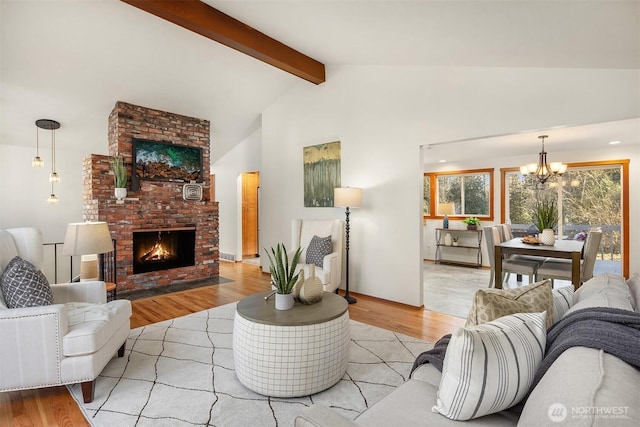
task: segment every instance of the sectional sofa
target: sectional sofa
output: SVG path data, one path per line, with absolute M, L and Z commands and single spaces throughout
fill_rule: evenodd
M 525 397 L 513 407 L 479 416 L 462 421 L 454 415 L 443 415 L 443 401 L 451 390 L 444 390 L 443 374 L 430 363 L 423 364 L 414 371 L 410 379 L 384 398 L 371 406 L 354 420 L 347 419 L 327 408 L 317 405 L 306 408 L 295 420 L 296 427 L 399 426 L 547 426 L 636 426 L 640 425 L 640 311 L 640 276 L 636 275 L 628 280 L 621 276 L 604 273 L 589 280 L 568 298 L 554 291 L 554 323 L 547 333 L 543 317 L 531 325 L 541 328 L 541 320 L 547 340 L 564 326 L 578 328 L 569 332 L 569 340 L 577 340 L 566 345 L 545 350 L 558 353 L 544 374 L 533 382 Z M 596 318 L 611 316 L 622 320 L 611 323 L 587 323 L 583 326 L 572 319 L 592 318 L 594 312 Z M 622 347 L 619 351 L 625 361 L 609 352 L 598 347 L 615 347 L 615 343 Z M 506 368 L 483 377 L 485 381 L 490 382 L 501 376 Z M 578 337 L 580 328 L 592 341 L 583 346 Z M 500 318 L 526 317 L 534 318 L 542 313 L 527 313 Z M 453 367 L 445 361 L 444 371 L 448 377 Z M 518 358 L 517 363 L 526 363 L 526 355 Z M 468 326 L 460 330 L 475 330 L 479 326 Z M 563 297 L 566 303 L 564 309 L 559 301 Z

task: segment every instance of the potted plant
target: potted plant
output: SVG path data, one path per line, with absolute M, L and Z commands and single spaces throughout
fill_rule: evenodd
M 542 244 L 549 245 L 553 245 L 555 241 L 555 233 L 554 228 L 557 224 L 558 220 L 558 213 L 555 201 L 553 200 L 540 200 L 536 202 L 536 209 L 534 215 L 535 225 L 538 229 L 540 233 L 539 237 Z
M 477 217 L 470 216 L 472 217 L 468 217 L 463 220 L 464 223 L 467 224 L 467 230 L 477 230 L 477 227 L 480 226 L 481 222 Z
M 286 248 L 281 242 L 275 248 L 271 247 L 271 253 L 265 249 L 270 263 L 270 271 L 272 279 L 272 284 L 276 290 L 275 308 L 281 310 L 286 310 L 293 307 L 294 300 L 292 292 L 294 286 L 298 278 L 299 274 L 295 274 L 296 267 L 301 253 L 300 246 L 293 255 L 290 264 Z
M 452 241 L 453 246 L 458 246 L 458 244 L 459 236 L 453 236 L 453 243 Z
M 126 188 L 127 180 L 127 172 L 122 155 L 119 154 L 112 157 L 110 162 L 112 170 L 114 174 L 115 195 L 118 200 L 123 200 L 126 196 L 127 192 Z

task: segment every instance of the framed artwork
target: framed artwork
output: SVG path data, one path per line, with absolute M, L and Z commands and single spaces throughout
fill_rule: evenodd
M 341 186 L 341 170 L 340 141 L 332 142 L 303 148 L 304 182 L 304 207 L 333 207 L 334 203 L 333 196 L 334 188 Z

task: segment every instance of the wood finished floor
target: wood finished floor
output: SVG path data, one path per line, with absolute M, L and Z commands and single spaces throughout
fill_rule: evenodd
M 237 301 L 248 295 L 269 290 L 269 275 L 261 272 L 260 268 L 248 264 L 221 262 L 220 275 L 232 281 L 227 283 L 138 300 L 132 301 L 133 313 L 131 320 L 131 329 Z M 86 420 L 65 387 L 61 386 L 42 389 L 0 393 L 0 426 L 88 426 Z M 351 319 L 432 342 L 465 323 L 463 319 L 362 295 L 354 294 L 358 302 L 348 307 Z

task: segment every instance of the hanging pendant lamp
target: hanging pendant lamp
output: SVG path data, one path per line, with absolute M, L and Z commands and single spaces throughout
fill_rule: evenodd
M 523 176 L 533 175 L 542 185 L 552 176 L 560 176 L 565 173 L 567 169 L 567 165 L 560 162 L 553 162 L 549 164 L 547 162 L 547 153 L 544 147 L 544 142 L 545 138 L 548 138 L 548 135 L 541 135 L 537 137 L 542 141 L 542 148 L 539 154 L 539 160 L 537 164 L 533 163 L 521 166 L 520 171 Z
M 59 200 L 54 191 L 54 184 L 60 182 L 60 175 L 56 172 L 55 167 L 55 157 L 56 153 L 55 146 L 55 130 L 60 128 L 60 123 L 54 120 L 48 119 L 40 119 L 35 122 L 37 127 L 42 129 L 51 130 L 51 153 L 52 157 L 51 162 L 51 172 L 49 176 L 49 181 L 51 184 L 51 193 L 47 200 L 47 204 L 58 204 Z
M 37 168 L 43 167 L 44 163 L 42 159 L 40 158 L 39 153 L 39 128 L 37 125 L 36 132 L 36 155 L 32 160 L 32 167 Z

